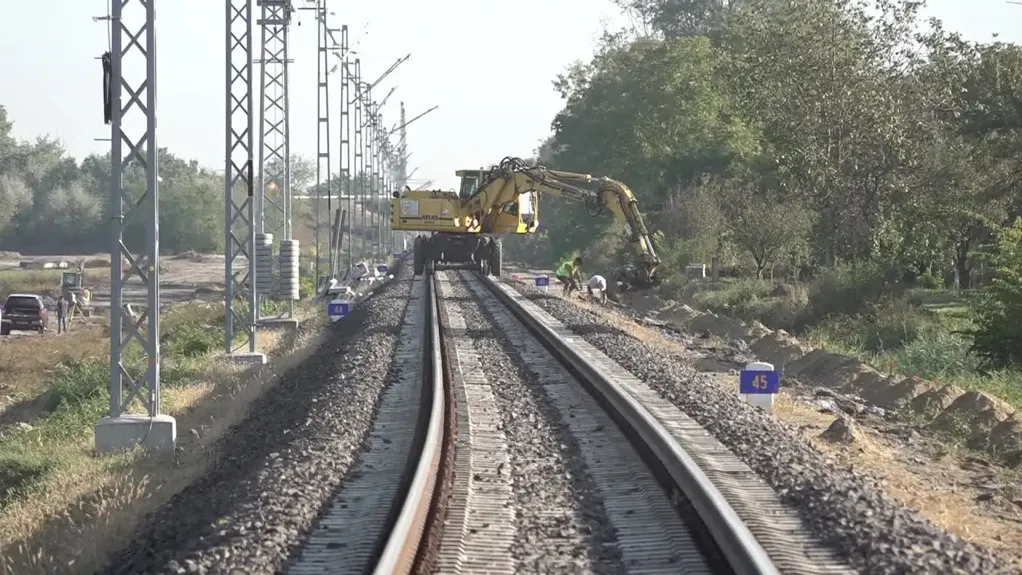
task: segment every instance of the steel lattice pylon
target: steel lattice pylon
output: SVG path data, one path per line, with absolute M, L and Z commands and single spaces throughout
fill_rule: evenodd
M 261 117 L 259 137 L 258 233 L 273 233 L 274 244 L 278 244 L 281 239 L 291 239 L 290 128 L 288 82 L 288 59 L 289 29 L 294 9 L 291 0 L 257 0 L 262 10 L 259 22 L 261 29 L 261 72 L 260 103 Z M 288 317 L 293 317 L 293 302 L 289 302 Z M 279 259 L 274 255 L 274 269 L 279 268 Z M 269 294 L 257 294 L 260 300 Z
M 361 223 L 358 236 L 359 244 L 356 259 L 360 260 L 365 257 L 364 242 L 365 221 L 364 212 L 364 197 L 365 181 L 364 177 L 365 163 L 364 151 L 365 147 L 363 127 L 364 127 L 363 112 L 363 86 L 360 59 L 354 59 L 354 73 L 351 79 L 351 85 L 354 89 L 354 96 L 351 103 L 355 106 L 350 118 L 353 134 L 352 148 L 353 152 L 353 161 L 351 166 L 352 184 L 355 205 L 349 216 L 348 230 L 350 239 L 349 248 L 353 253 L 356 249 L 355 242 L 354 223 L 356 219 L 356 208 L 362 211 Z
M 231 0 L 227 3 L 226 56 L 226 129 L 225 178 L 225 353 L 230 354 L 235 351 L 234 342 L 237 334 L 246 333 L 248 353 L 254 354 L 256 350 L 256 315 L 254 242 L 255 238 L 254 220 L 253 149 L 253 131 L 252 0 Z M 235 305 L 247 300 L 247 304 L 240 309 Z M 241 259 L 245 268 L 235 269 Z
M 320 230 L 323 220 L 321 212 L 322 195 L 325 191 L 328 203 L 326 217 L 328 224 L 332 221 L 331 152 L 329 80 L 330 76 L 329 58 L 331 35 L 327 20 L 327 9 L 325 0 L 317 0 L 316 14 L 318 38 L 317 83 L 317 185 L 313 200 L 315 201 L 315 273 L 317 289 L 321 280 L 320 263 L 322 259 Z M 333 254 L 334 244 L 332 240 L 333 234 L 328 234 L 328 277 L 335 277 L 334 265 L 335 259 Z
M 114 0 L 111 15 L 111 51 L 108 57 L 111 136 L 111 165 L 112 171 L 110 197 L 111 235 L 111 310 L 110 315 L 111 417 L 120 417 L 136 399 L 140 400 L 150 417 L 160 414 L 160 317 L 158 211 L 158 150 L 156 136 L 156 72 L 155 15 L 152 0 Z M 123 316 L 123 285 L 131 278 L 138 278 L 147 288 L 147 305 L 137 319 Z M 145 245 L 143 253 L 134 253 L 124 244 L 124 229 L 139 217 L 145 222 Z M 145 171 L 146 188 L 140 198 L 129 197 L 123 185 L 124 173 L 132 167 L 141 167 Z M 144 56 L 146 73 L 135 84 L 122 76 L 122 58 L 133 53 Z M 135 373 L 125 364 L 125 351 L 131 341 L 140 343 L 146 360 L 144 373 Z M 134 139 L 124 130 L 124 121 L 133 110 L 145 120 L 145 129 Z M 130 13 L 130 7 L 143 10 L 142 18 Z M 127 23 L 134 20 L 140 24 L 134 29 Z M 129 97 L 127 103 L 121 102 L 125 91 Z M 124 269 L 123 260 L 129 265 Z
M 340 172 L 343 188 L 345 211 L 341 224 L 344 229 L 338 230 L 341 235 L 340 244 L 347 247 L 347 258 L 346 269 L 350 270 L 354 265 L 354 252 L 352 243 L 351 228 L 353 210 L 353 185 L 354 179 L 352 167 L 352 123 L 350 109 L 352 103 L 352 76 L 349 65 L 348 26 L 343 24 L 341 31 L 340 98 Z

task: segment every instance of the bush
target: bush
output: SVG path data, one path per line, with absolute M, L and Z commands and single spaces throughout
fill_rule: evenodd
M 48 424 L 40 427 L 44 437 L 51 440 L 64 440 L 76 437 L 91 427 L 108 407 L 109 399 L 110 370 L 107 361 L 70 361 L 60 366 L 58 371 L 52 380 L 46 408 L 51 414 Z
M 973 305 L 975 327 L 967 332 L 973 339 L 972 351 L 982 359 L 981 367 L 986 370 L 1004 368 L 1018 364 L 1022 358 L 1022 217 L 1011 225 L 996 231 L 996 243 L 983 254 L 993 272 L 993 277 L 981 290 Z
M 949 333 L 942 330 L 926 330 L 914 340 L 907 343 L 903 348 L 892 353 L 885 358 L 892 364 L 897 372 L 916 375 L 926 379 L 939 380 L 976 373 L 979 360 L 971 351 L 971 340 L 959 334 Z
M 175 331 L 174 335 L 166 339 L 166 351 L 172 354 L 190 358 L 202 356 L 220 348 L 223 344 L 223 329 L 219 330 L 219 334 L 214 328 L 205 326 L 188 326 Z
M 887 284 L 883 269 L 878 264 L 867 263 L 842 265 L 826 271 L 823 275 L 810 284 L 808 299 L 808 309 L 802 323 L 807 325 L 832 315 L 856 315 L 865 311 L 868 306 L 879 302 Z
M 854 315 L 830 315 L 830 319 L 811 328 L 809 334 L 811 339 L 819 341 L 838 341 L 849 347 L 871 355 L 899 350 L 918 339 L 928 330 L 937 328 L 935 321 L 916 307 L 903 300 L 891 300 L 885 304 L 872 306 L 862 313 Z

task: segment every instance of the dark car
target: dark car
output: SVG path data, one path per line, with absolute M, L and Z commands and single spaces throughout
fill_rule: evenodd
M 47 325 L 47 310 L 41 296 L 28 294 L 11 294 L 7 299 L 4 305 L 0 327 L 0 335 L 9 335 L 12 330 L 33 330 L 43 333 Z

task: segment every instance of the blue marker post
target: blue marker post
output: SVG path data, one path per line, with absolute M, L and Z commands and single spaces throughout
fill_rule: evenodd
M 762 362 L 753 362 L 748 364 L 745 369 L 740 372 L 739 393 L 746 401 L 768 412 L 772 412 L 775 399 L 780 387 L 780 372 L 776 371 L 773 364 Z
M 335 322 L 348 315 L 349 315 L 351 305 L 349 301 L 340 299 L 336 299 L 328 302 L 328 312 L 331 322 Z
M 535 284 L 537 288 L 543 288 L 544 293 L 548 293 L 549 283 L 550 285 L 550 280 L 549 276 L 543 275 L 535 277 Z

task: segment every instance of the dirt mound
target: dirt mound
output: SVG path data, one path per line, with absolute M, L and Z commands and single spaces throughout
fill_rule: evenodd
M 665 300 L 655 295 L 640 293 L 626 293 L 619 296 L 622 303 L 632 309 L 645 314 L 656 312 L 672 307 L 678 303 L 671 300 Z
M 1014 411 L 1008 404 L 983 392 L 968 391 L 956 399 L 948 408 L 938 415 L 930 425 L 934 429 L 940 432 L 958 435 L 967 434 L 969 438 L 969 446 L 977 449 L 989 449 L 991 441 L 991 433 L 998 424 L 1008 419 Z
M 856 360 L 850 357 L 829 352 L 824 349 L 814 349 L 801 358 L 794 361 L 787 368 L 786 373 L 808 379 L 817 380 L 823 376 L 846 366 L 853 364 Z
M 868 390 L 864 390 L 863 398 L 877 406 L 886 409 L 893 409 L 900 410 L 909 407 L 913 400 L 925 393 L 935 390 L 937 386 L 930 382 L 913 376 L 902 379 L 888 378 L 882 383 Z
M 942 412 L 948 409 L 953 404 L 956 399 L 964 394 L 966 390 L 950 384 L 942 387 L 927 391 L 914 399 L 911 403 L 911 409 L 917 413 L 927 418 L 935 418 Z
M 1017 421 L 1012 407 L 999 399 L 981 392 L 967 392 L 953 385 L 941 386 L 914 376 L 905 378 L 888 376 L 852 357 L 806 346 L 783 330 L 773 331 L 758 322 L 746 323 L 736 319 L 697 310 L 685 304 L 671 305 L 658 298 L 644 296 L 642 305 L 647 310 L 653 309 L 658 299 L 660 313 L 654 317 L 680 330 L 710 335 L 732 340 L 744 340 L 757 359 L 773 364 L 787 375 L 811 381 L 815 384 L 857 396 L 874 406 L 893 411 L 910 411 L 931 421 L 929 427 L 938 432 L 968 435 L 970 446 L 1000 456 L 1007 461 L 1022 461 L 1022 422 Z
M 714 336 L 719 337 L 728 341 L 743 339 L 751 335 L 751 331 L 742 321 L 722 316 L 707 313 L 693 319 L 689 324 L 689 330 L 695 332 L 704 332 Z
M 679 329 L 687 331 L 689 323 L 704 314 L 686 305 L 682 304 L 660 313 L 657 319 L 666 322 Z
M 790 363 L 802 357 L 811 351 L 811 348 L 802 345 L 799 341 L 783 330 L 778 330 L 764 336 L 750 344 L 750 350 L 758 357 L 767 362 L 774 364 L 778 369 L 785 370 Z

